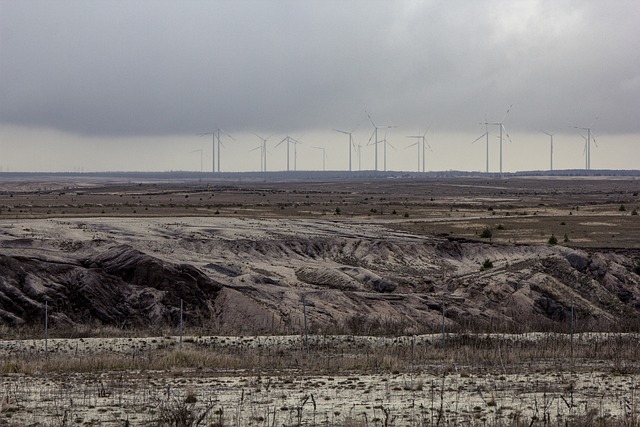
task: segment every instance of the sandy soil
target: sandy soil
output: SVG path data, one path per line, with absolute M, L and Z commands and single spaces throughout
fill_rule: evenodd
M 196 414 L 203 414 L 207 423 L 223 421 L 229 425 L 316 425 L 321 423 L 338 424 L 356 420 L 383 425 L 416 425 L 441 422 L 506 422 L 515 418 L 561 421 L 577 416 L 628 417 L 638 412 L 636 397 L 640 374 L 612 376 L 605 363 L 581 361 L 576 370 L 565 370 L 539 362 L 522 368 L 522 373 L 502 372 L 500 368 L 478 371 L 474 367 L 448 365 L 414 366 L 403 372 L 382 373 L 344 372 L 333 375 L 313 375 L 294 368 L 275 372 L 216 371 L 207 369 L 189 369 L 154 371 L 114 371 L 86 373 L 52 373 L 36 375 L 8 374 L 0 378 L 1 417 L 12 425 L 58 425 L 65 422 L 81 425 L 120 426 L 128 419 L 132 425 L 143 425 L 183 406 Z M 158 338 L 49 340 L 51 354 L 68 354 L 74 357 L 87 357 L 100 352 L 176 351 L 178 337 Z M 300 336 L 278 337 L 185 337 L 185 347 L 207 345 L 237 349 L 300 346 Z M 398 338 L 360 337 L 330 337 L 334 348 L 346 345 L 376 346 L 399 345 Z M 20 348 L 35 346 L 40 354 L 43 350 L 43 342 L 13 342 L 0 342 L 0 351 L 6 356 Z M 401 338 L 408 347 L 412 340 L 417 346 L 440 340 L 438 335 Z M 537 340 L 543 338 L 540 334 L 500 336 L 508 340 Z M 579 340 L 605 339 L 601 334 L 575 337 Z M 312 337 L 314 345 L 323 337 Z

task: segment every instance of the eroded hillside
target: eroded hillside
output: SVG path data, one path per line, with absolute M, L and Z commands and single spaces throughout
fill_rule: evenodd
M 206 218 L 147 218 L 43 219 L 3 225 L 0 243 L 0 320 L 6 324 L 41 323 L 46 300 L 53 320 L 58 325 L 100 323 L 126 328 L 176 324 L 182 299 L 187 323 L 217 332 L 295 332 L 301 330 L 304 300 L 310 327 L 316 331 L 368 332 L 386 329 L 405 332 L 434 330 L 440 327 L 443 300 L 448 328 L 475 326 L 509 327 L 520 330 L 552 324 L 565 325 L 572 306 L 581 325 L 613 325 L 638 316 L 640 309 L 640 278 L 633 271 L 636 264 L 634 251 L 585 251 L 550 245 L 511 245 L 443 237 L 423 236 L 390 229 L 383 223 L 353 220 Z M 485 259 L 493 262 L 493 268 L 481 268 Z

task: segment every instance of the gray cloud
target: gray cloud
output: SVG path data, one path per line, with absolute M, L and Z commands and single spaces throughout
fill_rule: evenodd
M 528 131 L 588 124 L 597 117 L 602 133 L 640 133 L 640 51 L 635 47 L 640 11 L 635 0 L 595 1 L 378 1 L 126 1 L 1 1 L 0 6 L 0 123 L 49 128 L 89 135 L 147 135 L 192 134 L 220 126 L 232 131 L 297 132 L 335 127 L 351 128 L 363 119 L 363 109 L 369 109 L 378 121 L 417 129 L 433 122 L 443 130 L 473 130 L 486 113 L 491 121 L 500 118 L 510 104 L 515 104 L 509 118 L 510 129 Z

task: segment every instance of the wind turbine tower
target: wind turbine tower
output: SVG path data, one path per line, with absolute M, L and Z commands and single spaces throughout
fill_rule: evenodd
M 323 171 L 326 171 L 326 161 L 327 157 L 326 152 L 326 148 L 322 147 L 314 146 L 312 147 L 321 150 L 322 150 L 322 157 L 323 167 Z
M 294 153 L 293 170 L 296 171 L 297 171 L 297 145 L 301 143 L 299 140 L 292 140 L 294 148 Z
M 378 139 L 378 129 L 389 129 L 394 127 L 396 126 L 377 126 L 373 121 L 371 117 L 368 112 L 365 111 L 366 114 L 373 126 L 374 127 L 374 131 L 372 135 L 369 140 L 370 143 L 371 139 L 375 134 L 375 140 L 374 144 L 375 148 L 375 171 L 378 171 L 378 145 L 380 141 Z
M 590 127 L 583 128 L 574 126 L 572 127 L 579 130 L 583 130 L 587 132 L 587 138 L 583 137 L 586 141 L 585 147 L 586 161 L 585 159 L 586 165 L 586 170 L 591 170 L 590 163 L 591 140 L 593 139 L 594 142 L 597 145 L 595 138 L 592 138 L 591 132 L 591 128 L 593 124 L 597 119 L 597 118 L 588 126 Z
M 195 150 L 191 151 L 191 153 L 194 153 L 199 152 L 200 154 L 200 171 L 202 174 L 203 170 L 203 149 L 202 148 Z
M 260 135 L 253 133 L 262 141 L 261 148 L 261 171 L 266 172 L 267 170 L 267 145 L 266 147 L 267 140 L 271 137 L 264 138 Z
M 383 140 L 379 141 L 383 143 L 383 157 L 384 157 L 383 161 L 384 171 L 387 171 L 387 145 L 391 146 L 396 152 L 396 148 L 387 140 L 386 130 L 385 133 Z
M 349 132 L 341 130 L 335 129 L 333 129 L 334 131 L 345 134 L 349 136 L 349 143 L 348 147 L 349 157 L 349 172 L 353 171 L 352 170 L 352 149 L 353 147 L 354 152 L 356 148 L 354 142 L 353 144 L 352 135 L 353 131 Z
M 502 175 L 503 169 L 503 131 L 511 143 L 511 139 L 506 131 L 506 129 L 503 124 L 505 119 L 509 112 L 512 107 L 512 104 L 507 110 L 501 121 L 497 122 L 487 122 L 485 119 L 485 122 L 480 124 L 491 125 L 495 125 L 499 126 L 500 134 L 499 132 L 500 148 L 500 166 L 499 170 Z
M 221 173 L 221 168 L 220 163 L 221 159 L 220 146 L 222 145 L 224 146 L 221 141 L 220 133 L 224 134 L 225 135 L 235 141 L 235 139 L 229 134 L 223 130 L 219 128 L 213 132 L 217 132 L 217 171 Z M 214 173 L 215 171 L 215 166 L 214 168 Z
M 486 115 L 485 116 L 485 133 L 484 133 L 473 141 L 472 144 L 481 139 L 486 136 L 486 173 L 490 172 L 489 171 L 489 135 L 487 122 Z
M 553 137 L 554 135 L 545 131 L 542 132 L 550 137 L 550 170 L 553 171 Z
M 287 157 L 287 171 L 290 171 L 290 143 L 296 144 L 298 141 L 288 135 L 280 141 L 274 148 L 276 148 L 281 144 L 286 141 Z
M 422 172 L 426 172 L 426 163 L 425 154 L 427 147 L 432 150 L 426 138 L 426 134 L 428 133 L 429 127 L 424 133 L 420 135 L 415 135 L 407 136 L 407 138 L 415 138 L 419 140 L 415 143 L 410 145 L 406 148 L 409 148 L 417 145 L 418 149 L 418 172 L 420 172 L 420 157 L 422 157 Z
M 216 131 L 212 131 L 212 132 L 198 134 L 200 137 L 205 136 L 212 135 L 212 171 L 214 174 L 216 170 L 215 166 L 216 164 L 215 157 L 215 151 L 216 135 Z

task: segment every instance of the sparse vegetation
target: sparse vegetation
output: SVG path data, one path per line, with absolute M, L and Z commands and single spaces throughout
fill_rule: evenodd
M 621 204 L 618 210 L 621 212 L 627 211 L 626 210 L 626 208 L 624 204 Z
M 558 240 L 556 236 L 553 234 L 549 237 L 548 242 L 548 244 L 553 245 L 554 245 L 558 244 Z
M 0 337 L 29 338 L 16 343 L 17 352 L 0 355 L 0 371 L 4 374 L 0 397 L 0 425 L 94 425 L 99 417 L 121 427 L 132 413 L 131 425 L 167 426 L 192 425 L 213 404 L 200 425 L 207 426 L 238 425 L 297 425 L 374 426 L 393 425 L 538 426 L 546 425 L 616 427 L 637 427 L 637 416 L 621 402 L 634 402 L 633 378 L 640 373 L 638 337 L 613 331 L 637 331 L 639 325 L 597 318 L 588 298 L 575 299 L 578 331 L 608 330 L 608 338 L 576 335 L 571 347 L 567 333 L 568 295 L 586 293 L 577 283 L 599 284 L 590 270 L 572 269 L 584 282 L 568 282 L 562 275 L 534 301 L 550 320 L 509 312 L 515 320 L 503 320 L 499 284 L 514 293 L 524 284 L 516 274 L 520 268 L 539 268 L 512 252 L 531 242 L 535 251 L 551 229 L 591 255 L 594 263 L 606 247 L 637 248 L 637 219 L 615 212 L 620 201 L 603 203 L 601 194 L 629 194 L 630 183 L 593 180 L 599 187 L 593 195 L 569 182 L 560 183 L 573 189 L 556 194 L 536 187 L 536 195 L 525 188 L 540 184 L 518 179 L 517 187 L 507 178 L 497 191 L 487 185 L 477 192 L 471 184 L 430 189 L 438 203 L 427 203 L 423 185 L 412 196 L 402 193 L 404 187 L 382 181 L 366 188 L 345 192 L 342 183 L 288 191 L 268 182 L 221 186 L 214 206 L 191 187 L 187 204 L 183 185 L 160 190 L 147 184 L 136 184 L 135 195 L 117 196 L 129 187 L 88 189 L 80 204 L 70 190 L 52 193 L 0 195 L 3 218 L 7 218 L 7 244 L 43 246 L 42 231 L 21 221 L 26 218 L 53 218 L 63 235 L 88 237 L 93 252 L 117 242 L 111 234 L 127 225 L 101 218 L 102 228 L 77 219 L 99 215 L 127 217 L 134 209 L 154 218 L 181 217 L 177 220 L 155 220 L 169 241 L 153 247 L 161 252 L 161 262 L 182 261 L 173 240 L 183 228 L 189 246 L 197 246 L 208 264 L 205 273 L 253 289 L 277 288 L 288 293 L 326 291 L 322 284 L 286 288 L 286 282 L 263 265 L 254 269 L 249 258 L 237 272 L 225 270 L 228 260 L 211 251 L 216 233 L 229 237 L 218 225 L 194 225 L 187 217 L 211 212 L 217 205 L 225 212 L 239 213 L 235 227 L 246 217 L 259 218 L 246 223 L 260 230 L 260 218 L 318 218 L 320 213 L 330 215 L 335 206 L 364 223 L 372 205 L 399 215 L 411 212 L 412 221 L 391 221 L 375 225 L 428 236 L 424 245 L 454 257 L 471 250 L 474 255 L 465 259 L 463 274 L 455 278 L 438 272 L 412 276 L 415 286 L 405 276 L 394 294 L 371 293 L 371 299 L 388 299 L 397 307 L 407 289 L 419 298 L 421 320 L 346 314 L 344 323 L 323 322 L 331 306 L 309 306 L 310 354 L 304 350 L 298 306 L 281 306 L 289 322 L 276 333 L 292 335 L 274 338 L 288 344 L 266 344 L 252 325 L 241 324 L 236 331 L 223 328 L 217 318 L 196 323 L 191 310 L 184 351 L 177 351 L 174 327 L 161 326 L 149 331 L 118 325 L 104 335 L 130 338 L 123 353 L 112 352 L 106 343 L 93 353 L 83 352 L 80 339 L 63 354 L 57 341 L 45 357 L 40 350 L 42 330 L 32 325 L 23 328 L 0 326 Z M 278 229 L 280 254 L 295 249 L 297 258 L 309 251 L 319 265 L 324 242 L 287 237 L 285 225 Z M 388 271 L 348 255 L 336 259 L 345 271 L 370 269 L 381 276 L 407 275 L 414 265 L 388 262 Z M 470 315 L 456 292 L 466 286 L 492 299 L 492 313 L 479 304 L 480 316 Z M 50 336 L 71 335 L 85 339 L 101 334 L 93 322 L 84 329 L 64 328 L 52 331 Z M 420 334 L 440 332 L 440 293 L 445 298 L 446 339 L 442 343 L 439 333 L 424 341 Z M 506 245 L 488 245 L 475 240 L 484 226 Z M 585 206 L 567 228 L 556 228 L 576 202 Z M 157 347 L 144 350 L 133 345 L 138 335 L 154 335 Z M 524 332 L 543 331 L 534 338 L 518 337 L 499 338 L 493 331 Z M 640 273 L 640 263 L 626 255 L 619 271 Z M 63 244 L 64 255 L 83 249 L 78 241 Z M 487 221 L 486 199 L 500 215 Z M 633 305 L 614 298 L 616 306 L 633 313 Z M 544 269 L 555 269 L 554 258 L 543 258 Z M 327 223 L 349 223 L 336 217 L 331 221 L 317 220 L 327 229 Z M 381 247 L 395 257 L 381 232 Z M 562 249 L 543 248 L 543 252 L 565 253 Z M 225 334 L 214 343 L 206 335 Z M 477 274 L 495 265 L 500 267 L 488 274 Z M 278 310 L 270 322 L 280 323 Z M 136 245 L 134 232 L 127 242 Z M 79 227 L 63 234 L 71 224 Z M 423 246 L 411 242 L 410 250 Z M 268 304 L 258 304 L 267 314 Z M 572 349 L 576 361 L 568 359 Z M 405 251 L 403 261 L 412 256 Z
M 487 227 L 488 228 L 483 229 L 481 233 L 480 232 L 480 237 L 482 238 L 486 238 L 490 239 L 492 238 L 492 234 L 491 230 Z
M 492 261 L 488 259 L 487 259 L 482 263 L 481 270 L 484 270 L 489 269 L 494 267 L 492 266 L 494 266 Z

